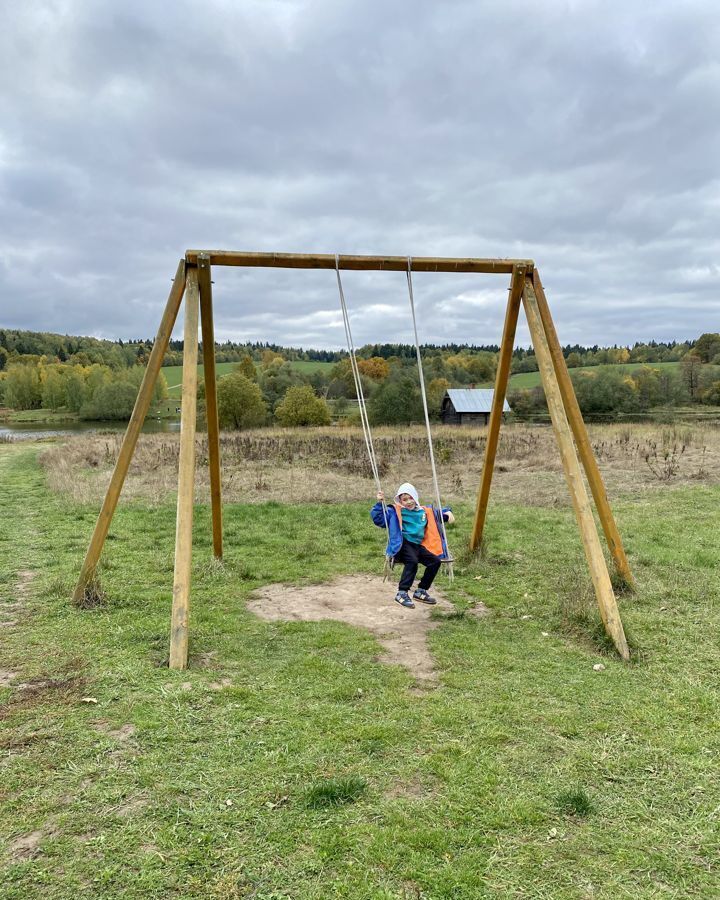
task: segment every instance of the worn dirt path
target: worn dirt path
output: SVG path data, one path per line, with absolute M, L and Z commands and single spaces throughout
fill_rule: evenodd
M 396 589 L 395 582 L 384 582 L 379 576 L 354 575 L 341 577 L 329 583 L 310 586 L 270 585 L 255 592 L 248 603 L 248 609 L 267 621 L 317 621 L 331 619 L 367 629 L 376 636 L 384 649 L 378 660 L 385 663 L 403 665 L 420 681 L 435 683 L 439 680 L 426 636 L 442 622 L 442 617 L 431 617 L 431 611 L 436 610 L 447 615 L 453 612 L 454 608 L 434 585 L 432 593 L 438 600 L 437 605 L 432 607 L 417 602 L 415 609 L 405 609 L 393 600 Z M 487 607 L 479 606 L 471 612 L 475 616 L 487 614 Z

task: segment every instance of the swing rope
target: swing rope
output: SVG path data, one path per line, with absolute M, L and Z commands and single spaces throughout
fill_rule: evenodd
M 364 439 L 377 492 L 382 493 L 379 471 L 368 418 L 363 388 L 352 337 L 351 327 L 340 274 L 339 263 L 339 255 L 335 254 L 336 272 L 341 307 L 352 372 L 358 401 Z M 393 560 L 385 553 L 384 574 L 384 581 L 388 578 L 393 566 Z M 388 532 L 388 516 L 386 502 L 383 495 L 382 505 L 385 528 Z
M 428 440 L 429 453 L 436 501 L 440 516 L 440 524 L 448 558 L 442 561 L 447 565 L 448 578 L 453 581 L 453 558 L 449 548 L 444 520 L 442 514 L 442 507 L 433 448 L 424 376 L 417 328 L 412 281 L 412 257 L 407 258 L 407 277 L 409 300 L 411 311 L 420 385 Z
M 339 255 L 335 253 L 335 266 L 341 307 L 352 372 L 357 396 L 364 439 L 377 492 L 382 493 L 379 471 L 369 422 L 363 388 L 357 360 L 339 267 Z M 419 377 L 428 441 L 430 459 L 436 503 L 439 513 L 441 533 L 448 557 L 442 561 L 446 565 L 448 578 L 453 581 L 453 558 L 449 548 L 446 529 L 442 514 L 442 506 L 433 448 L 427 399 L 417 327 L 412 281 L 412 258 L 408 256 L 407 280 Z M 388 577 L 395 561 L 385 554 L 384 581 Z M 382 505 L 385 528 L 388 529 L 388 516 L 386 503 L 383 496 Z

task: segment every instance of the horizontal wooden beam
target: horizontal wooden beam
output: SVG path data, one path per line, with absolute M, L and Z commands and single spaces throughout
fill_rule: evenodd
M 185 255 L 186 263 L 197 266 L 198 255 L 209 255 L 210 265 L 221 266 L 298 268 L 305 269 L 335 269 L 337 259 L 331 254 L 260 253 L 214 250 L 188 250 Z M 412 257 L 412 271 L 417 272 L 439 272 L 511 274 L 516 266 L 523 266 L 530 274 L 535 266 L 532 260 L 428 257 Z M 397 256 L 377 256 L 339 255 L 339 267 L 344 270 L 366 270 L 407 271 L 408 258 Z

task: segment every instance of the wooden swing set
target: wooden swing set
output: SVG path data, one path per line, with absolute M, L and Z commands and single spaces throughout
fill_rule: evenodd
M 194 494 L 198 337 L 199 322 L 201 326 L 205 375 L 213 545 L 214 557 L 222 560 L 223 548 L 220 453 L 211 280 L 211 266 L 260 267 L 345 270 L 408 271 L 407 257 L 264 253 L 189 250 L 179 263 L 139 392 L 73 594 L 79 604 L 95 579 L 97 567 L 177 317 L 184 295 L 185 305 L 182 397 L 175 554 L 169 668 L 187 668 Z M 413 272 L 483 273 L 511 275 L 508 300 L 470 547 L 475 552 L 482 540 L 520 305 L 524 306 L 548 406 L 602 621 L 622 660 L 629 660 L 629 650 L 579 462 L 582 463 L 619 580 L 632 587 L 632 575 L 575 395 L 538 272 L 532 260 L 502 259 L 413 257 Z

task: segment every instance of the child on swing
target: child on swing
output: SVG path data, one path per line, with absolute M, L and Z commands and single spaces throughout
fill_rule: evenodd
M 385 554 L 404 565 L 395 599 L 402 607 L 413 609 L 416 600 L 432 606 L 438 602 L 428 592 L 441 565 L 442 560 L 449 558 L 440 519 L 449 524 L 454 523 L 454 516 L 448 507 L 439 511 L 430 506 L 424 507 L 419 504 L 418 492 L 412 484 L 403 482 L 397 490 L 393 504 L 384 507 L 384 493 L 378 490 L 376 504 L 371 510 L 371 517 L 376 526 L 388 529 L 388 543 Z M 411 598 L 409 592 L 415 579 L 419 565 L 425 565 L 425 570 Z

